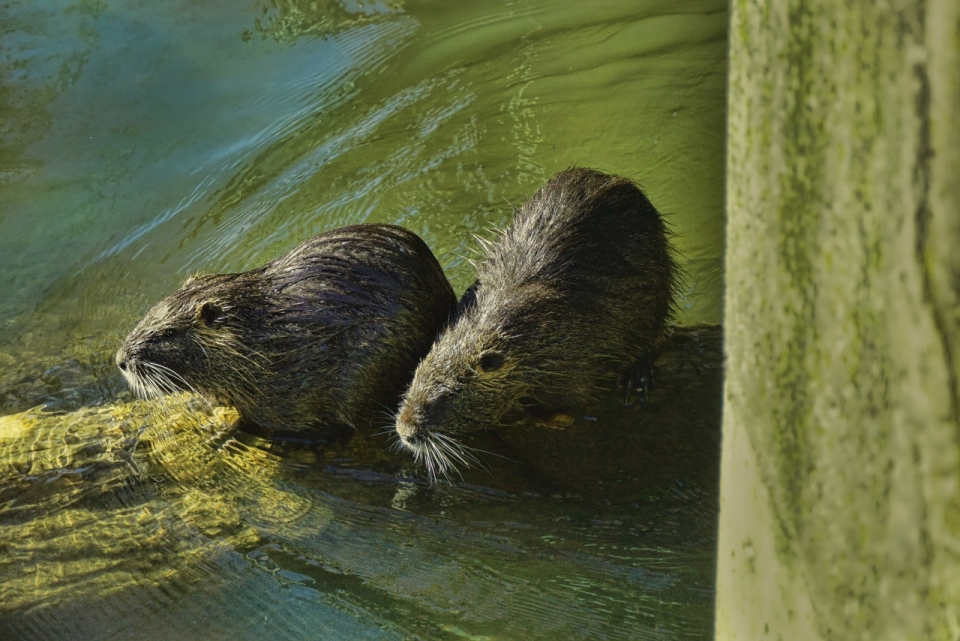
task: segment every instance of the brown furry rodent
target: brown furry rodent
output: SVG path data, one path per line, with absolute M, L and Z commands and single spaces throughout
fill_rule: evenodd
M 589 404 L 642 361 L 652 358 L 672 310 L 677 269 L 667 239 L 668 233 L 660 215 L 640 189 L 628 179 L 574 167 L 555 176 L 517 212 L 513 221 L 495 242 L 484 244 L 484 255 L 478 264 L 478 280 L 461 301 L 456 320 L 447 328 L 418 367 L 397 415 L 396 430 L 403 444 L 427 464 L 429 474 L 442 473 L 455 462 L 465 463 L 469 455 L 453 438 L 457 435 L 498 427 L 516 420 L 526 410 L 553 413 Z
M 115 359 L 131 387 L 141 395 L 159 395 L 182 389 L 192 390 L 212 403 L 236 407 L 244 421 L 271 430 L 290 431 L 357 424 L 394 407 L 412 372 L 454 310 L 457 300 L 434 255 L 417 235 L 401 227 L 366 223 L 320 234 L 258 269 L 240 273 L 190 277 L 180 289 L 157 304 L 126 338 Z

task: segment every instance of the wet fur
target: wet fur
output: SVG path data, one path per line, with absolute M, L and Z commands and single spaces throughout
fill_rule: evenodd
M 191 389 L 212 403 L 236 407 L 244 420 L 266 428 L 288 430 L 357 424 L 394 407 L 405 384 L 455 307 L 456 298 L 433 254 L 417 235 L 398 226 L 368 224 L 342 228 L 318 235 L 260 268 L 240 273 L 191 277 L 180 289 L 156 305 L 126 339 L 116 358 L 128 381 L 142 395 L 160 394 L 179 389 Z
M 496 427 L 516 421 L 527 408 L 550 413 L 591 404 L 602 390 L 613 388 L 619 377 L 655 352 L 673 308 L 673 295 L 677 270 L 661 216 L 637 186 L 627 179 L 576 167 L 558 174 L 516 213 L 515 219 L 494 242 L 484 242 L 477 283 L 463 296 L 455 322 L 447 328 L 418 367 L 398 414 L 397 431 L 406 446 L 423 457 L 424 448 L 436 447 L 439 439 Z M 484 352 L 502 357 L 496 371 L 483 371 Z M 443 471 L 442 459 L 435 465 Z

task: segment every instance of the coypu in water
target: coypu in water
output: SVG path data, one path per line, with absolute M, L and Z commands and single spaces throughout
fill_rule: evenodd
M 397 226 L 365 223 L 320 234 L 258 269 L 245 272 L 190 277 L 180 289 L 157 304 L 126 338 L 115 359 L 131 387 L 141 395 L 159 395 L 178 390 L 191 390 L 215 404 L 236 407 L 244 422 L 272 431 L 351 426 L 395 405 L 413 371 L 455 308 L 456 297 L 433 253 L 415 233 Z
M 628 179 L 574 167 L 555 176 L 517 212 L 513 221 L 495 242 L 485 243 L 476 283 L 464 295 L 453 323 L 446 329 L 417 368 L 397 415 L 396 431 L 404 445 L 425 462 L 431 476 L 470 456 L 452 437 L 513 423 L 524 411 L 554 413 L 591 404 L 604 389 L 633 375 L 639 365 L 652 359 L 672 311 L 676 270 L 663 219 L 639 188 Z

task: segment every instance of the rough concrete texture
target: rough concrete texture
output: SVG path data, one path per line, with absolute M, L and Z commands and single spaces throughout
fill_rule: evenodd
M 762 3 L 734 0 L 731 9 L 728 144 L 726 291 L 726 368 L 716 629 L 718 639 L 870 639 L 960 639 L 960 214 L 960 4 L 956 0 L 852 2 L 777 0 Z

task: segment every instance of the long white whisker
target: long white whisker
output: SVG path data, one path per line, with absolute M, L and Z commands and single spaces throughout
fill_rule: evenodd
M 195 394 L 197 394 L 196 389 L 179 374 L 170 368 L 158 363 L 149 362 L 144 364 L 156 372 L 165 376 L 169 380 L 175 380 L 183 383 L 189 390 Z
M 471 452 L 476 452 L 480 454 L 486 454 L 492 456 L 494 456 L 513 463 L 519 462 L 501 454 L 470 446 L 458 441 L 455 441 L 458 447 Z M 480 459 L 477 459 L 479 464 Z M 445 436 L 444 436 L 444 438 L 450 438 Z M 443 436 L 442 434 L 437 436 Z
M 448 436 L 440 434 L 433 435 L 438 438 L 448 450 L 450 454 L 468 468 L 470 468 L 474 465 L 489 472 L 490 471 L 487 465 L 469 450 L 473 449 Z
M 457 466 L 452 464 L 451 457 L 461 462 L 465 467 L 470 468 L 470 464 L 460 456 L 457 452 L 453 450 L 449 444 L 441 440 L 436 440 L 435 442 L 439 448 L 439 449 L 444 450 L 444 455 L 447 460 L 448 468 L 453 470 L 458 476 L 463 483 L 464 481 L 462 474 Z
M 153 372 L 145 371 L 143 377 L 144 385 L 148 392 L 151 399 L 156 399 L 163 409 L 165 413 L 169 414 L 169 408 L 164 397 L 165 396 Z
M 190 392 L 204 403 L 211 412 L 214 410 L 213 405 L 188 382 L 178 373 L 166 366 L 156 363 L 144 363 L 152 368 L 154 372 L 164 377 L 171 389 L 171 394 L 180 391 L 175 384 L 172 383 L 170 379 L 182 382 L 184 386 L 188 388 Z
M 422 450 L 429 478 L 432 484 L 436 484 L 436 479 L 435 464 L 432 451 L 430 449 L 428 444 L 425 444 Z
M 444 479 L 449 481 L 448 471 L 452 468 L 456 469 L 451 463 L 446 453 L 440 448 L 438 441 L 431 439 L 429 442 L 438 460 L 440 473 L 444 478 Z

